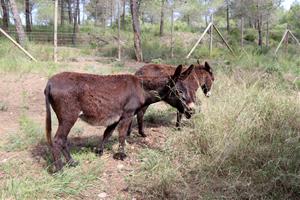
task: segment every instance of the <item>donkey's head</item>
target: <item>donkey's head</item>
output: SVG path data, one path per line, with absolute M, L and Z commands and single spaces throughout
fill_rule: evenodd
M 196 72 L 198 77 L 200 78 L 199 82 L 203 92 L 206 97 L 212 96 L 211 95 L 211 91 L 214 80 L 214 77 L 212 69 L 208 63 L 206 61 L 204 65 L 199 64 L 199 61 L 197 61 L 199 65 L 199 68 L 196 66 L 198 73 Z
M 191 95 L 187 86 L 183 81 L 190 75 L 194 68 L 194 65 L 191 65 L 188 69 L 183 72 L 182 71 L 182 65 L 179 65 L 176 69 L 174 74 L 170 77 L 168 82 L 164 90 L 165 93 L 163 94 L 162 95 L 163 100 L 169 104 L 177 109 L 180 113 L 184 113 L 186 117 L 186 118 L 190 118 L 191 116 L 194 112 L 194 101 L 192 96 Z

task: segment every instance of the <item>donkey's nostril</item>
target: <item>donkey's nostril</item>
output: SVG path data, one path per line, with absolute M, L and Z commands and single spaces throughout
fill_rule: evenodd
M 211 92 L 210 91 L 205 94 L 206 97 L 210 97 L 211 96 Z
M 191 110 L 195 110 L 195 106 L 194 102 L 191 102 L 187 104 L 188 109 Z

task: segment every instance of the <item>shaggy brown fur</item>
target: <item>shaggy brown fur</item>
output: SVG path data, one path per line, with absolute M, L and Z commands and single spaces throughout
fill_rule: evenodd
M 50 78 L 44 91 L 46 100 L 46 134 L 53 156 L 56 170 L 60 170 L 63 166 L 61 158 L 61 153 L 63 154 L 68 164 L 73 165 L 78 164 L 72 158 L 69 151 L 67 143 L 67 137 L 78 117 L 90 124 L 98 126 L 106 126 L 102 141 L 97 149 L 98 154 L 102 155 L 104 145 L 116 127 L 118 126 L 119 136 L 119 152 L 114 155 L 114 158 L 123 160 L 126 156 L 124 149 L 126 136 L 132 121 L 132 117 L 144 107 L 161 100 L 169 99 L 176 108 L 187 115 L 191 110 L 182 98 L 183 94 L 177 91 L 183 89 L 182 81 L 186 79 L 193 70 L 193 65 L 181 74 L 182 66 L 178 66 L 172 76 L 161 76 L 154 79 L 151 77 L 137 77 L 133 75 L 118 75 L 104 76 L 80 73 L 66 72 L 55 75 Z M 58 119 L 59 125 L 53 143 L 51 139 L 51 116 L 50 105 L 51 105 Z M 144 87 L 149 87 L 149 90 L 145 90 Z

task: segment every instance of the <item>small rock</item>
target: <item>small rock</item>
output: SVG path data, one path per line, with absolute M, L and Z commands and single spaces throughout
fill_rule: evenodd
M 122 164 L 118 164 L 117 167 L 118 170 L 120 170 L 124 168 L 124 165 Z
M 138 200 L 136 198 L 132 198 L 132 200 Z
M 107 193 L 103 192 L 97 195 L 99 196 L 97 197 L 102 198 L 106 198 L 107 197 Z

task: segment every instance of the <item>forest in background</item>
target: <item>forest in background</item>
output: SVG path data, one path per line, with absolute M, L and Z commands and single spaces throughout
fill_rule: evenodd
M 141 61 L 143 51 L 148 52 L 147 48 L 155 43 L 160 46 L 163 52 L 157 53 L 153 57 L 146 55 L 146 60 L 171 57 L 175 48 L 182 46 L 192 37 L 193 39 L 186 48 L 191 48 L 197 39 L 183 33 L 193 33 L 199 36 L 211 21 L 213 16 L 214 22 L 225 36 L 229 43 L 238 53 L 241 46 L 248 45 L 266 52 L 271 48 L 276 47 L 280 41 L 286 28 L 290 29 L 296 37 L 300 39 L 300 3 L 296 1 L 292 4 L 289 10 L 285 10 L 282 5 L 283 1 L 279 0 L 224 0 L 152 0 L 138 0 L 134 1 L 124 0 L 58 0 L 58 45 L 65 46 L 104 47 L 104 51 L 108 49 L 116 56 L 117 46 L 113 43 L 118 41 L 118 19 L 120 19 L 120 42 L 123 47 L 123 55 L 131 57 Z M 16 36 L 21 43 L 26 39 L 37 42 L 53 42 L 54 1 L 48 0 L 1 0 L 0 14 L 1 18 L 0 26 L 11 34 Z M 284 40 L 294 43 L 293 39 L 289 37 Z M 107 45 L 115 46 L 110 50 Z M 149 45 L 149 37 L 153 37 Z M 181 56 L 179 51 L 175 56 Z M 185 53 L 189 50 L 183 49 Z M 131 52 L 134 46 L 135 51 Z M 130 36 L 134 32 L 134 37 Z

